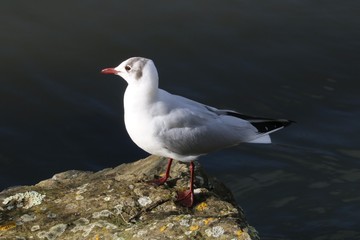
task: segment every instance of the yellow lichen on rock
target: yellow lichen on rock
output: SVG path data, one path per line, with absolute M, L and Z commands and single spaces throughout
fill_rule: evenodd
M 163 226 L 160 228 L 160 232 L 164 232 L 166 230 L 167 226 Z
M 234 233 L 239 237 L 244 233 L 242 230 L 239 230 Z
M 197 225 L 191 225 L 189 228 L 190 231 L 197 231 L 200 227 Z
M 4 225 L 0 226 L 0 231 L 7 231 L 8 230 L 16 227 L 16 224 L 14 222 Z
M 201 203 L 196 206 L 196 210 L 199 211 L 204 211 L 207 207 L 208 209 L 208 204 L 205 202 L 203 202 Z
M 205 225 L 209 225 L 208 224 L 214 221 L 214 218 L 208 218 L 203 220 Z

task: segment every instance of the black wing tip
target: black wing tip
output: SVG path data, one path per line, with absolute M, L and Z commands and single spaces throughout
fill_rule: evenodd
M 278 121 L 283 123 L 283 127 L 286 127 L 294 123 L 296 123 L 296 121 L 284 119 L 280 119 L 278 120 L 276 120 L 274 121 Z
M 259 133 L 266 133 L 275 131 L 285 127 L 289 126 L 293 121 L 282 119 L 275 119 L 273 120 L 262 120 L 258 121 L 250 120 L 249 122 L 257 129 Z
M 237 117 L 248 121 L 257 129 L 259 133 L 265 133 L 273 131 L 277 129 L 283 128 L 288 126 L 293 123 L 297 123 L 295 121 L 286 119 L 274 119 L 259 117 L 251 116 L 232 111 L 226 111 L 226 114 L 230 116 Z
M 270 120 L 267 122 L 271 125 L 269 126 L 273 125 L 273 130 L 279 128 L 283 128 L 287 127 L 292 124 L 297 122 L 294 122 L 296 121 L 285 119 L 273 119 L 275 120 Z

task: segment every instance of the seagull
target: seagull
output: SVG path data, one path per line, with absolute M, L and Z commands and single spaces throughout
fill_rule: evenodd
M 141 57 L 133 57 L 124 61 L 115 68 L 106 68 L 100 71 L 104 74 L 114 74 L 123 78 L 128 84 L 124 94 L 124 117 L 126 129 L 131 139 L 138 147 L 151 154 L 168 158 L 168 163 L 164 177 L 151 181 L 158 185 L 164 184 L 169 177 L 170 170 L 173 159 L 183 162 L 190 162 L 190 189 L 178 193 L 177 200 L 182 206 L 191 207 L 194 201 L 194 160 L 201 156 L 217 150 L 235 146 L 241 143 L 271 143 L 270 134 L 292 124 L 292 120 L 262 118 L 250 116 L 231 110 L 223 110 L 200 103 L 181 96 L 175 95 L 159 88 L 159 80 L 158 73 L 153 60 Z

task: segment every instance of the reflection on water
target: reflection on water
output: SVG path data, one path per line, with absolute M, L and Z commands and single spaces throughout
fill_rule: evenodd
M 97 170 L 147 156 L 131 142 L 123 126 L 122 95 L 126 85 L 121 79 L 100 75 L 100 69 L 116 65 L 128 57 L 137 55 L 153 58 L 159 70 L 161 87 L 171 91 L 217 107 L 231 108 L 249 114 L 294 119 L 297 123 L 273 136 L 274 145 L 244 145 L 205 156 L 199 160 L 204 168 L 229 186 L 239 203 L 244 209 L 250 223 L 258 229 L 263 239 L 360 239 L 360 198 L 357 190 L 360 182 L 359 121 L 360 117 L 359 78 L 360 39 L 358 10 L 360 6 L 357 1 L 338 2 L 290 1 L 265 2 L 244 0 L 224 2 L 212 1 L 201 2 L 184 1 L 173 3 L 162 1 L 80 1 L 51 3 L 45 1 L 29 2 L 23 0 L 1 4 L 0 17 L 2 21 L 0 100 L 0 188 L 21 184 L 32 184 L 58 172 L 72 169 Z

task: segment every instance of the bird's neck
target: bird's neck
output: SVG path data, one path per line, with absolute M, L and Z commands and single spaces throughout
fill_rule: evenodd
M 158 88 L 152 88 L 140 86 L 134 86 L 128 85 L 125 92 L 124 97 L 124 105 L 125 109 L 131 109 L 146 108 L 146 107 L 151 105 L 153 102 L 157 101 L 158 95 Z

